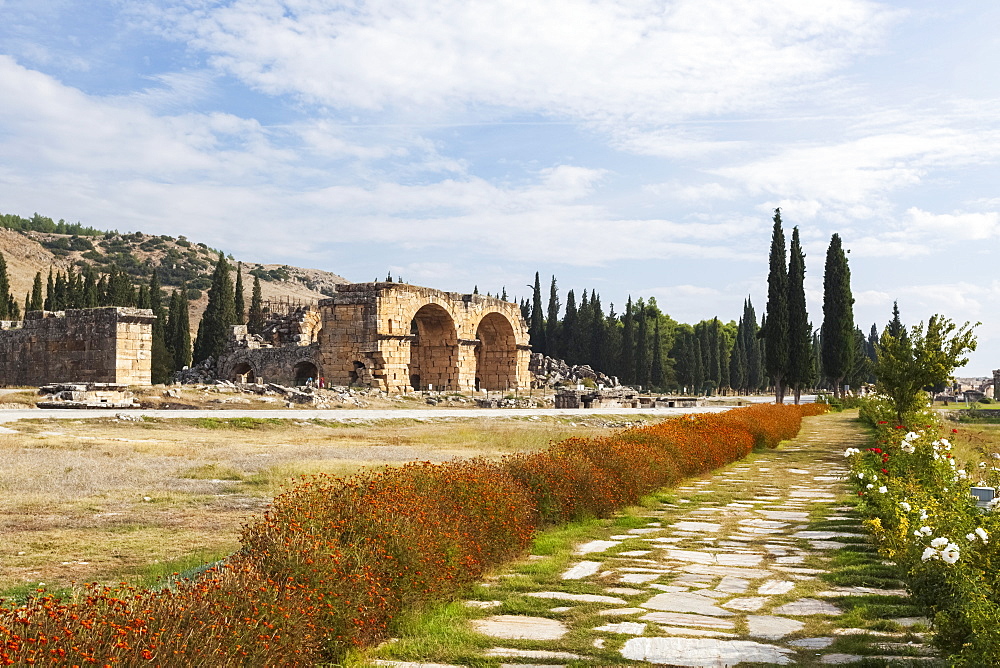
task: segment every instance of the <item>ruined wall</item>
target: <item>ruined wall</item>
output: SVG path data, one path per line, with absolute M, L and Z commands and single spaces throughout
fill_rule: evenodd
M 4 322 L 0 331 L 0 385 L 42 385 L 50 383 L 80 382 L 119 383 L 133 385 L 149 385 L 151 381 L 152 326 L 154 318 L 151 310 L 119 307 L 107 307 L 92 309 L 74 309 L 56 312 L 39 311 L 29 312 L 23 322 Z
M 528 334 L 518 306 L 492 297 L 447 292 L 400 283 L 368 283 L 338 286 L 336 295 L 319 303 L 323 321 L 319 334 L 321 365 L 328 384 L 363 384 L 394 392 L 424 389 L 470 391 L 477 389 L 503 390 L 526 389 L 530 386 Z

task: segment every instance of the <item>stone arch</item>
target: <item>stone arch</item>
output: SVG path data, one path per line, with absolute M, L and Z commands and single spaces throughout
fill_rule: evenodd
M 504 314 L 497 312 L 492 312 L 485 315 L 480 321 L 476 330 L 477 345 L 475 351 L 476 365 L 475 380 L 477 389 L 493 391 L 504 391 L 518 388 L 518 352 L 514 326 Z
M 459 366 L 458 361 L 458 336 L 455 320 L 445 308 L 435 303 L 427 303 L 418 309 L 411 319 L 408 374 L 411 386 L 415 389 L 453 390 L 458 389 Z
M 304 385 L 311 379 L 314 386 L 318 380 L 319 374 L 319 370 L 316 364 L 310 360 L 301 360 L 294 365 L 293 372 L 295 386 Z
M 230 379 L 236 382 L 242 381 L 248 383 L 255 383 L 258 374 L 250 363 L 245 360 L 234 365 L 230 372 Z

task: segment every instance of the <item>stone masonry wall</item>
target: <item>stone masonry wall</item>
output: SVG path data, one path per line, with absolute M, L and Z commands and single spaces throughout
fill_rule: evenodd
M 107 307 L 92 309 L 74 309 L 58 312 L 30 311 L 23 322 L 4 322 L 0 328 L 0 385 L 36 385 L 71 382 L 119 383 L 131 385 L 149 385 L 151 381 L 151 359 L 153 314 L 151 310 L 119 307 Z
M 478 386 L 493 390 L 527 389 L 530 384 L 528 335 L 518 305 L 495 298 L 470 294 L 452 293 L 400 283 L 368 283 L 338 286 L 336 296 L 319 302 L 324 324 L 319 333 L 321 367 L 329 384 L 366 384 L 391 392 L 425 389 L 471 391 Z

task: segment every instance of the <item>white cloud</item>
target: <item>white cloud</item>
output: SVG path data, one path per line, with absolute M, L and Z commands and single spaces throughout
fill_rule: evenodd
M 389 0 L 377 3 L 321 1 L 238 0 L 222 6 L 184 4 L 165 14 L 146 7 L 146 13 L 159 14 L 170 31 L 211 55 L 212 64 L 270 95 L 292 94 L 308 101 L 344 109 L 385 110 L 449 110 L 481 106 L 527 110 L 588 120 L 659 126 L 667 119 L 775 106 L 774 89 L 782 88 L 784 101 L 830 77 L 833 72 L 874 47 L 896 15 L 869 0 L 828 0 L 820 4 L 782 0 L 736 3 L 725 0 L 656 0 L 591 2 L 507 0 L 471 3 L 460 0 Z
M 952 240 L 983 240 L 1000 236 L 1000 212 L 940 214 L 933 214 L 915 207 L 907 209 L 902 225 L 908 230 L 944 242 Z

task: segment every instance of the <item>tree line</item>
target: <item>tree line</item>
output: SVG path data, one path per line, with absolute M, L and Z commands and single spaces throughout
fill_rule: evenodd
M 64 271 L 50 268 L 46 280 L 41 272 L 36 273 L 31 290 L 26 294 L 23 304 L 23 312 L 44 310 L 49 311 L 117 306 L 150 309 L 156 317 L 152 331 L 152 383 L 168 383 L 175 372 L 210 357 L 217 358 L 224 351 L 232 325 L 247 324 L 251 332 L 258 334 L 265 324 L 260 281 L 255 275 L 249 309 L 245 306 L 241 264 L 238 269 L 235 285 L 230 276 L 231 268 L 221 252 L 212 277 L 207 308 L 199 324 L 196 339 L 192 343 L 189 313 L 189 291 L 183 283 L 168 294 L 162 288 L 157 271 L 151 269 L 147 281 L 136 284 L 130 275 L 114 266 L 99 270 L 89 265 L 77 271 L 73 266 Z M 6 260 L 0 252 L 0 320 L 21 320 L 22 308 L 11 292 Z

